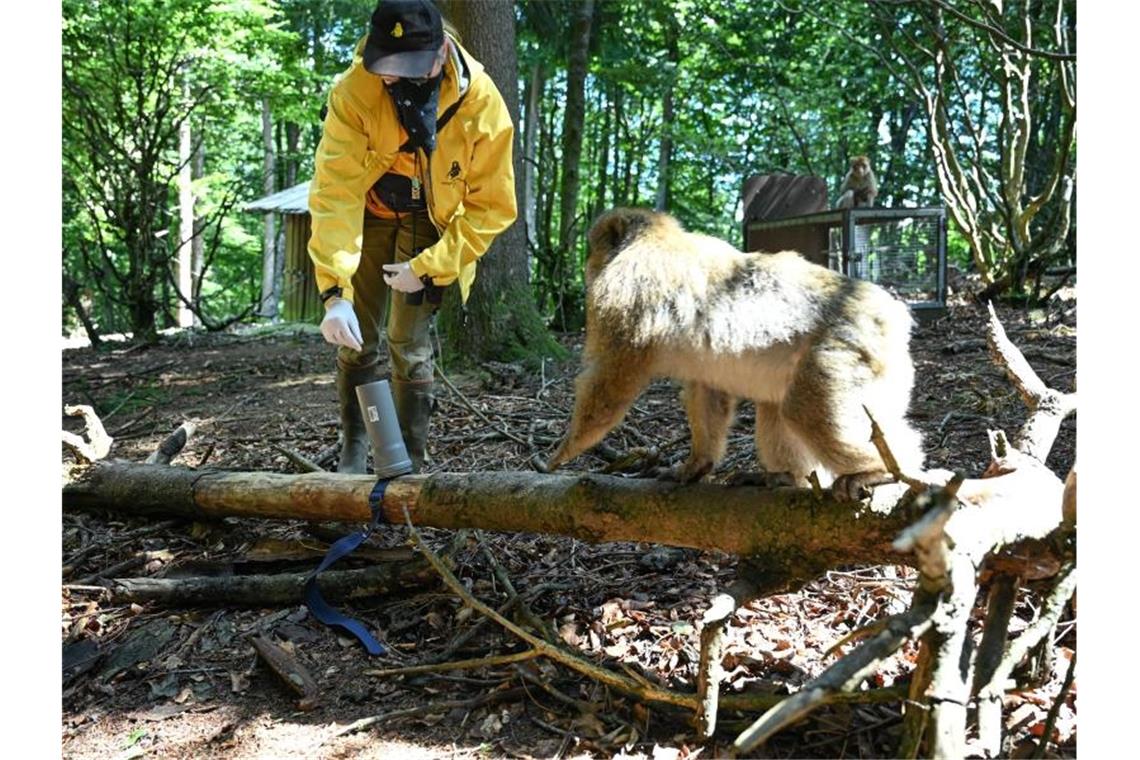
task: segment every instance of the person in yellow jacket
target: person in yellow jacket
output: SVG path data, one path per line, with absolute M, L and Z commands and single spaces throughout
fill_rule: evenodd
M 404 440 L 416 471 L 424 467 L 434 372 L 429 330 L 438 288 L 457 282 L 464 303 L 468 297 L 478 261 L 492 242 L 517 216 L 512 156 L 513 124 L 501 95 L 483 67 L 444 30 L 440 13 L 429 0 L 380 0 L 371 18 L 370 34 L 357 45 L 353 63 L 331 89 L 309 197 L 312 226 L 309 252 L 326 312 L 320 328 L 327 342 L 337 345 L 337 383 L 343 439 L 337 471 L 365 473 L 368 440 L 354 387 L 378 379 L 379 337 L 385 314 L 393 396 Z

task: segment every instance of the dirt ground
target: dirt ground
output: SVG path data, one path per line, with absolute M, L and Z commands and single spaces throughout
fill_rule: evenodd
M 116 602 L 102 587 L 108 578 L 260 575 L 311 570 L 330 542 L 353 527 L 231 519 L 213 523 L 132 518 L 105 512 L 66 511 L 62 519 L 62 755 L 69 758 L 612 757 L 726 757 L 733 737 L 758 715 L 724 715 L 715 740 L 701 745 L 683 713 L 632 699 L 542 659 L 429 674 L 374 676 L 377 669 L 522 652 L 526 645 L 461 605 L 446 589 L 434 582 L 341 606 L 367 622 L 391 648 L 388 655 L 370 659 L 356 643 L 313 621 L 302 604 L 264 607 L 137 605 Z M 296 473 L 295 455 L 333 467 L 337 433 L 332 351 L 312 326 L 279 325 L 227 334 L 179 333 L 147 348 L 120 344 L 64 351 L 63 403 L 93 405 L 114 440 L 110 457 L 141 462 L 183 421 L 194 420 L 197 430 L 172 465 Z M 593 659 L 678 690 L 694 688 L 701 616 L 712 596 L 734 578 L 735 559 L 727 555 L 633 544 L 591 545 L 562 537 L 423 530 L 429 545 L 450 557 L 457 575 L 479 599 L 499 609 L 517 592 L 516 620 L 547 623 L 565 643 Z M 752 602 L 732 620 L 725 660 L 725 691 L 788 693 L 835 661 L 824 652 L 850 632 L 906 607 L 914 573 L 902 567 L 837 568 L 799 591 Z M 442 367 L 455 389 L 439 384 L 430 448 L 432 471 L 527 470 L 535 449 L 512 440 L 554 441 L 568 420 L 581 335 L 564 338 L 574 357 L 536 372 L 496 363 L 460 375 Z M 918 327 L 913 344 L 918 376 L 911 417 L 924 433 L 928 464 L 977 476 L 988 462 L 987 428 L 1015 433 L 1027 415 L 1020 399 L 984 348 L 985 310 L 960 303 L 943 319 Z M 758 757 L 876 757 L 893 755 L 902 723 L 898 701 L 827 707 L 757 750 Z M 1011 338 L 1049 386 L 1071 391 L 1075 377 L 1075 298 L 1064 290 L 1045 310 L 998 310 Z M 685 456 L 686 430 L 674 384 L 656 382 L 607 441 L 603 454 L 656 445 L 665 462 Z M 1008 751 L 1020 755 L 1036 743 L 1075 649 L 1076 619 L 1070 610 L 1053 638 L 1055 661 L 1036 686 L 1022 688 L 1006 701 Z M 309 710 L 258 657 L 249 639 L 260 632 L 301 663 L 320 687 Z M 714 479 L 750 468 L 753 455 L 751 406 L 744 404 L 732 432 L 728 455 Z M 385 529 L 356 567 L 384 561 L 411 562 L 406 529 Z M 1076 756 L 1075 687 L 1061 706 L 1048 756 Z M 907 646 L 867 686 L 903 686 L 913 667 L 915 648 Z M 1075 418 L 1064 423 L 1048 463 L 1062 477 L 1075 459 Z M 1014 632 L 1028 625 L 1041 598 L 1035 589 L 1020 595 Z M 568 469 L 600 471 L 608 459 L 589 454 Z M 80 419 L 63 416 L 64 430 L 80 431 Z M 346 732 L 354 721 L 379 716 L 368 727 Z

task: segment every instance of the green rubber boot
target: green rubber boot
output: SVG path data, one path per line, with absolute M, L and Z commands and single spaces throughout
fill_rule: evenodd
M 374 381 L 375 367 L 345 369 L 338 364 L 336 379 L 342 436 L 341 449 L 337 469 L 337 473 L 363 474 L 367 472 L 367 459 L 370 443 L 355 390 L 356 386 Z
M 394 403 L 401 431 L 414 472 L 422 472 L 430 462 L 427 453 L 427 443 L 429 423 L 433 402 L 433 381 L 397 381 L 393 379 L 391 385 Z

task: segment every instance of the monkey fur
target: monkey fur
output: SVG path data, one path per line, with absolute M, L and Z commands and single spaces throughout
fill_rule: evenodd
M 915 375 L 908 346 L 912 322 L 908 307 L 877 286 L 810 263 L 795 252 L 743 253 L 717 238 L 685 231 L 672 216 L 644 209 L 618 208 L 601 215 L 588 234 L 586 341 L 570 427 L 544 469 L 549 472 L 595 445 L 618 423 L 652 378 L 665 376 L 680 380 L 691 434 L 691 455 L 669 475 L 684 482 L 700 479 L 723 458 L 738 399 L 752 399 L 756 408 L 756 450 L 766 472 L 788 476 L 804 486 L 811 471 L 841 499 L 861 498 L 867 486 L 891 480 L 870 437 L 871 428 L 864 404 L 880 425 L 904 473 L 922 467 L 921 438 L 905 419 Z
M 836 204 L 836 208 L 846 209 L 856 207 L 872 207 L 878 192 L 878 185 L 868 157 L 861 155 L 853 158 L 850 163 L 850 167 L 840 187 L 840 195 Z

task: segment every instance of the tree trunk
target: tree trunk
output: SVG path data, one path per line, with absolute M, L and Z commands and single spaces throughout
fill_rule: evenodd
M 663 99 L 661 133 L 659 144 L 658 171 L 658 184 L 654 208 L 658 211 L 665 211 L 669 208 L 670 192 L 670 176 L 673 141 L 672 133 L 674 122 L 674 95 L 680 62 L 679 57 L 678 32 L 675 16 L 670 12 L 666 14 L 665 29 L 667 53 L 666 80 Z
M 178 183 L 180 223 L 179 241 L 176 255 L 177 261 L 177 285 L 180 296 L 177 305 L 177 326 L 184 328 L 194 326 L 194 316 L 191 308 L 185 301 L 193 301 L 193 238 L 195 226 L 194 200 L 192 186 L 192 177 L 193 167 L 191 118 L 184 118 L 179 128 L 179 160 Z M 183 70 L 183 96 L 187 101 L 190 97 L 189 71 Z
M 610 164 L 609 160 L 613 127 L 613 111 L 610 107 L 612 86 L 608 81 L 602 86 L 600 96 L 601 100 L 600 109 L 603 114 L 597 165 L 597 191 L 595 203 L 591 215 L 591 219 L 597 218 L 606 208 Z
M 538 250 L 537 218 L 537 182 L 539 127 L 541 116 L 542 95 L 545 88 L 545 78 L 542 63 L 537 60 L 532 66 L 527 88 L 523 169 L 524 184 L 523 205 L 527 240 L 530 250 Z
M 274 211 L 264 214 L 263 255 L 261 294 L 259 316 L 273 318 L 277 316 L 278 291 L 277 286 L 277 269 L 275 215 Z M 262 132 L 264 152 L 263 175 L 263 194 L 269 195 L 275 192 L 276 159 L 274 145 L 272 122 L 269 100 L 263 97 L 261 103 Z
M 639 541 L 748 555 L 778 556 L 788 568 L 834 566 L 855 563 L 908 563 L 914 555 L 896 552 L 891 543 L 914 518 L 910 510 L 895 506 L 906 487 L 896 485 L 877 488 L 870 506 L 835 501 L 826 491 L 817 499 L 808 489 L 768 489 L 630 479 L 601 475 L 549 475 L 525 472 L 443 473 L 396 478 L 388 485 L 383 503 L 384 521 L 403 525 L 405 508 L 413 524 L 447 529 L 476 528 L 495 531 L 559 534 L 590 542 Z M 322 521 L 360 522 L 369 520 L 368 499 L 376 478 L 325 473 L 291 475 L 261 472 L 198 471 L 169 466 L 105 462 L 76 470 L 62 490 L 66 508 L 106 508 L 135 513 L 173 514 L 196 518 L 233 516 Z M 1028 466 L 998 478 L 965 481 L 958 492 L 964 504 L 951 521 L 959 542 L 990 540 L 1013 544 L 1023 539 L 1043 537 L 1061 523 L 1063 483 L 1042 465 Z M 1034 567 L 1050 565 L 1037 557 L 1025 562 Z
M 284 188 L 293 187 L 297 182 L 298 157 L 299 153 L 300 133 L 300 126 L 293 122 L 287 122 L 285 126 L 286 138 L 285 181 Z
M 478 274 L 464 312 L 460 307 L 457 288 L 452 288 L 441 312 L 441 329 L 450 358 L 458 361 L 477 362 L 489 359 L 510 361 L 560 353 L 558 347 L 542 325 L 530 289 L 525 225 L 516 223 L 507 228 L 493 243 L 479 263 Z M 514 4 L 508 0 L 468 0 L 464 2 L 443 2 L 440 7 L 462 37 L 464 46 L 482 64 L 502 95 L 513 123 L 517 124 L 519 111 L 515 33 Z M 525 199 L 518 199 L 518 178 L 524 175 L 516 132 L 513 165 L 516 181 L 516 199 L 519 209 L 525 209 Z
M 575 241 L 574 225 L 580 185 L 580 170 L 583 130 L 585 118 L 585 83 L 594 4 L 593 0 L 583 0 L 577 7 L 571 35 L 565 110 L 562 137 L 562 161 L 564 169 L 560 206 L 559 247 L 566 261 L 570 261 Z
M 191 243 L 192 294 L 191 299 L 197 308 L 199 306 L 205 247 L 203 220 L 196 218 L 194 230 L 195 235 Z M 194 147 L 191 176 L 192 180 L 199 180 L 205 175 L 205 147 L 204 140 L 200 137 Z M 201 323 L 196 313 L 193 320 L 196 326 Z

